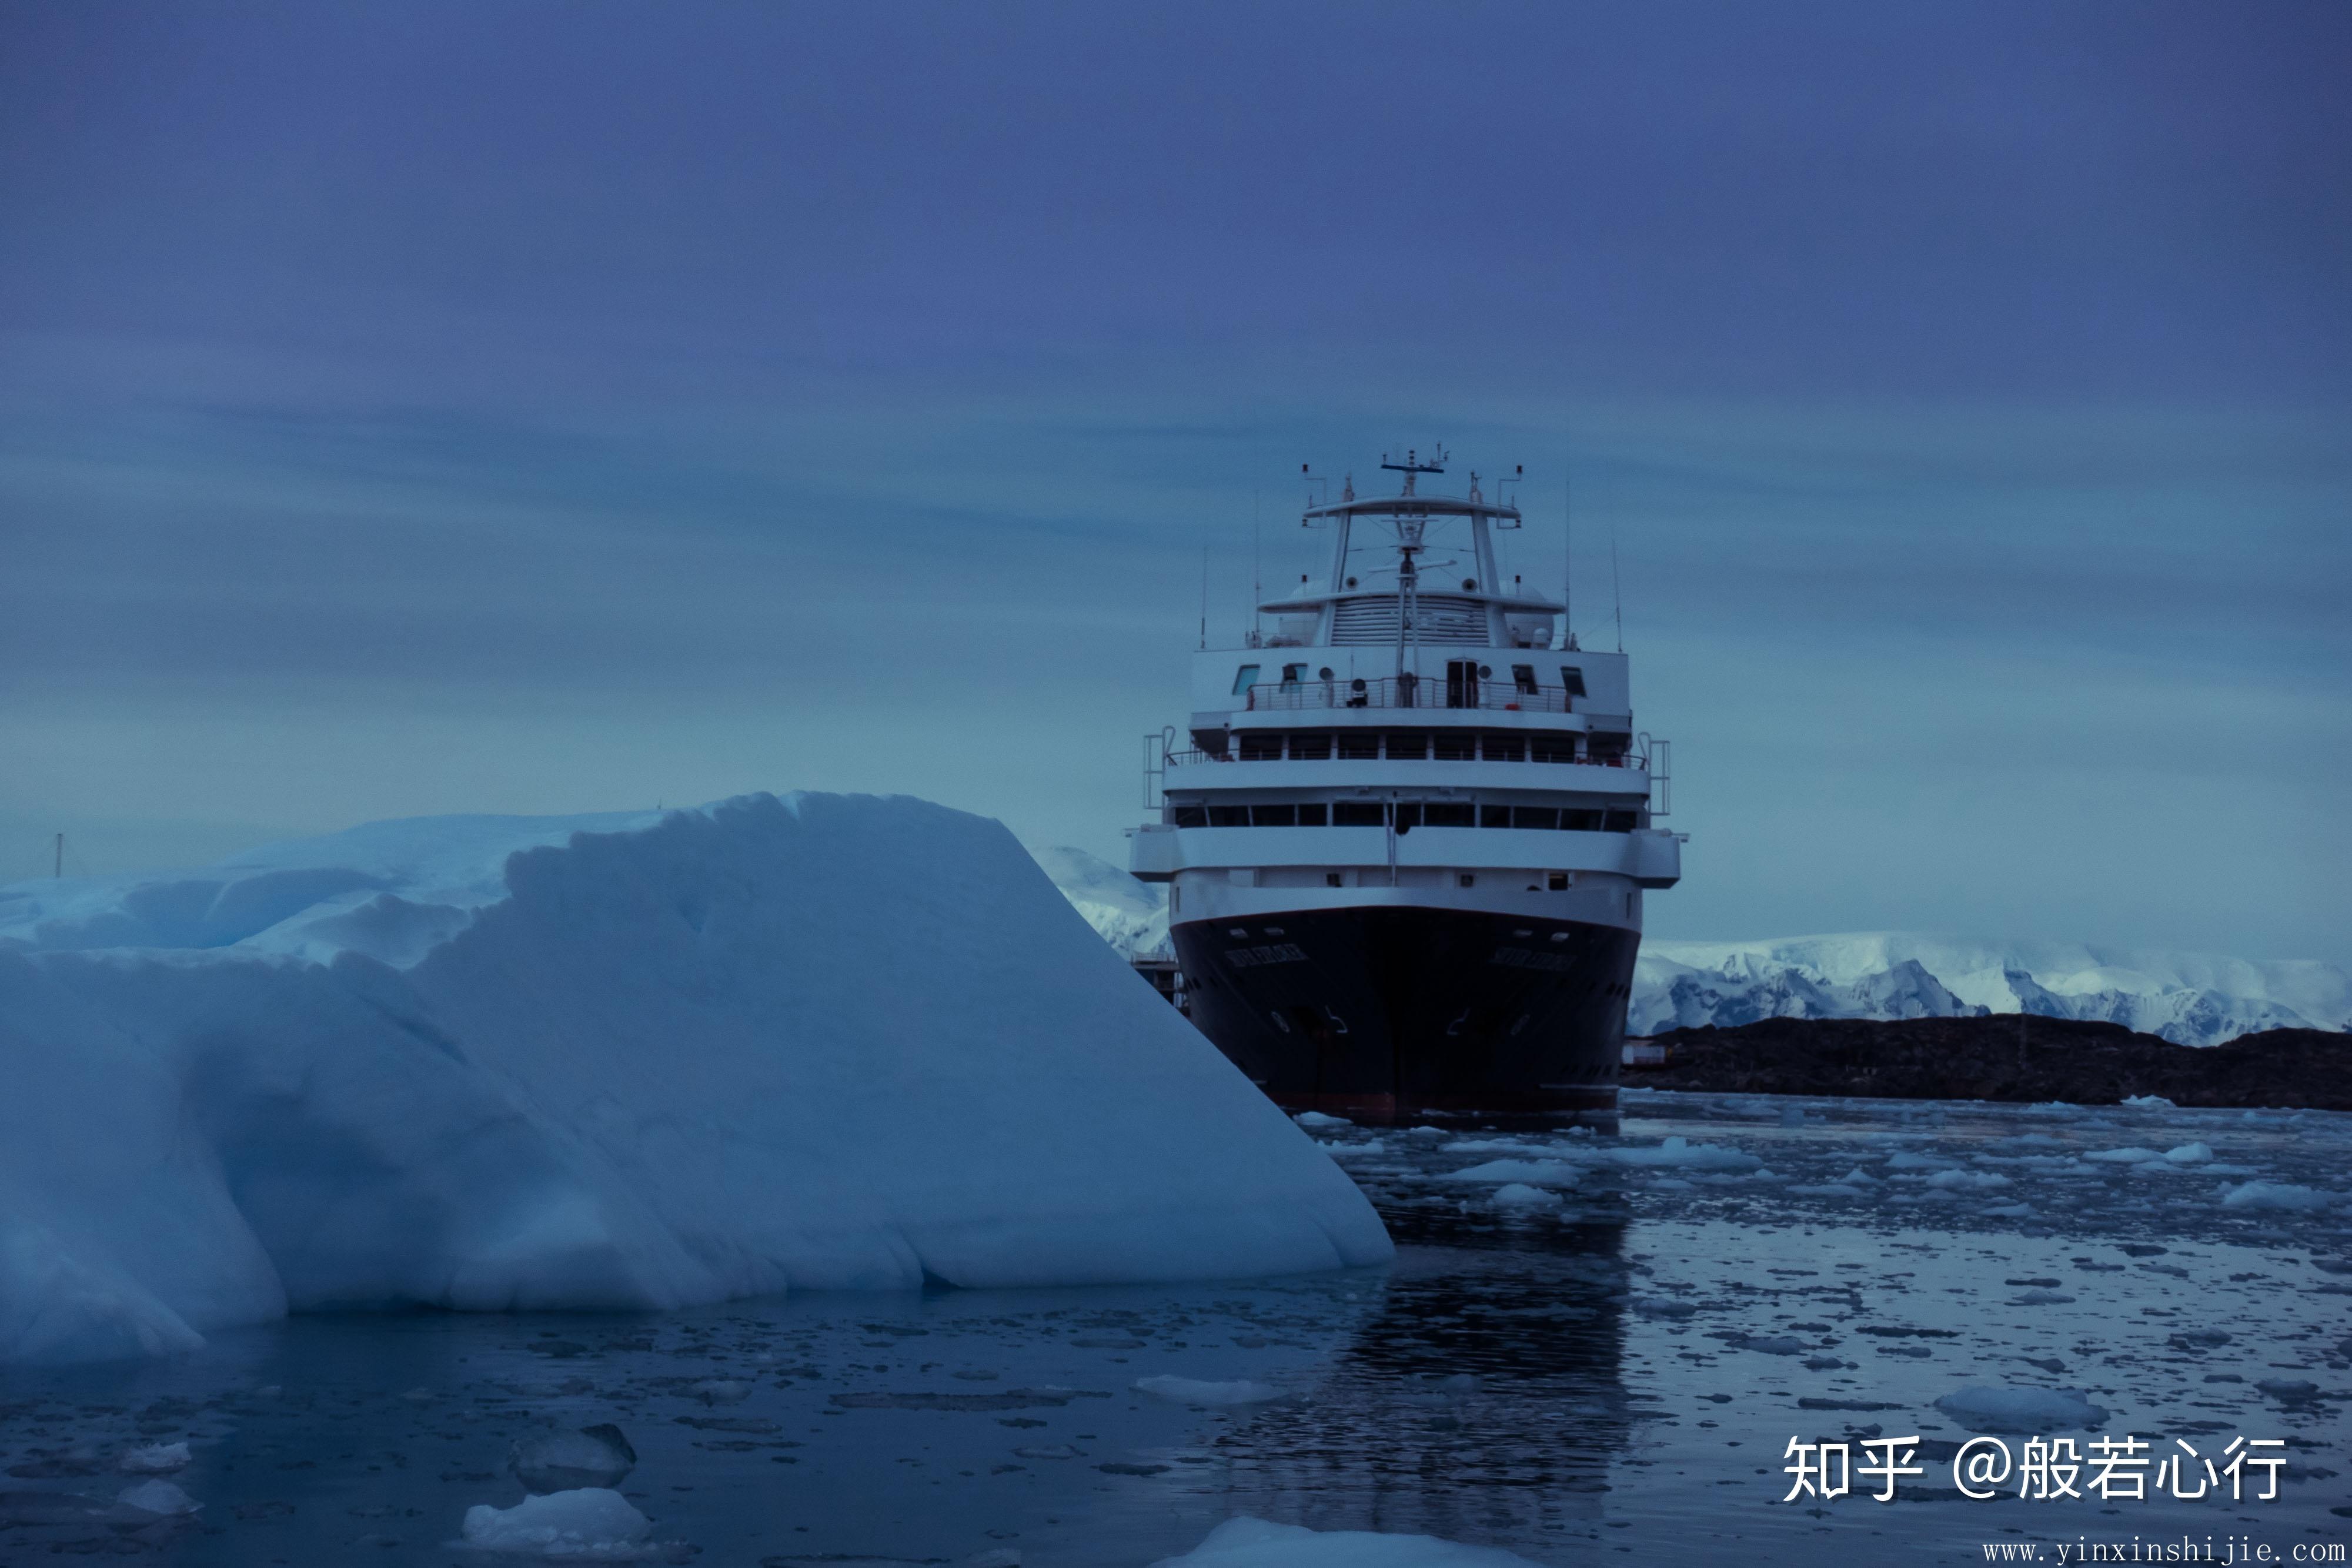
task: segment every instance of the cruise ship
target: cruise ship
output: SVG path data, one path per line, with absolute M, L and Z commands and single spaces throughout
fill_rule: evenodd
M 1330 534 L 1328 576 L 1257 606 L 1260 626 L 1236 649 L 1196 654 L 1188 726 L 1147 737 L 1146 802 L 1157 814 L 1130 835 L 1132 873 L 1167 885 L 1172 943 L 1192 1020 L 1277 1104 L 1376 1124 L 1438 1117 L 1514 1124 L 1611 1123 L 1645 893 L 1678 881 L 1682 837 L 1655 824 L 1668 810 L 1668 747 L 1634 729 L 1625 655 L 1580 649 L 1559 601 L 1499 577 L 1496 534 L 1521 527 L 1517 507 L 1484 497 L 1475 473 L 1459 497 L 1420 487 L 1445 467 L 1415 453 L 1383 464 L 1398 493 L 1307 505 L 1302 525 Z

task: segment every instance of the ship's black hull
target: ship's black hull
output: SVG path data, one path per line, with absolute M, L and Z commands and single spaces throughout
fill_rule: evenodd
M 1625 1013 L 1640 934 L 1621 927 L 1461 910 L 1369 905 L 1184 924 L 1172 931 L 1195 1024 L 1279 1105 L 1377 1123 L 1473 1113 L 1487 1120 L 1556 1122 L 1614 1114 Z

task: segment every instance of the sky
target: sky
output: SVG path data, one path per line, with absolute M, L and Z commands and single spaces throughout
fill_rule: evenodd
M 252 843 L 398 815 L 609 810 L 803 787 L 920 794 L 1124 862 L 1147 733 L 1182 720 L 1204 590 L 1213 644 L 1239 638 L 1255 570 L 1279 585 L 1320 559 L 1298 523 L 1300 464 L 1370 481 L 1382 450 L 1444 444 L 1463 470 L 1528 469 L 1511 570 L 1558 582 L 1571 493 L 1577 629 L 1588 646 L 1616 646 L 1612 553 L 1640 728 L 1673 739 L 1685 882 L 1647 903 L 1654 935 L 1706 939 L 1897 928 L 2352 963 L 2352 617 L 2351 9 L 2337 4 L 1291 5 L 191 5 L 0 3 L 0 880 L 45 869 L 61 831 L 70 872 L 201 863 Z

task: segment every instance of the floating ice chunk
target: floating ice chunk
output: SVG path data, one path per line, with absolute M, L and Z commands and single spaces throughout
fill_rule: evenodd
M 1992 1172 L 1955 1169 L 1943 1170 L 1927 1178 L 1927 1185 L 1933 1188 L 1982 1190 L 2007 1186 L 2011 1185 L 2009 1177 Z
M 2031 1217 L 2035 1211 L 2032 1205 L 2024 1202 L 1985 1208 L 1981 1213 L 1990 1218 L 2018 1218 Z
M 136 1446 L 125 1451 L 120 1461 L 120 1468 L 126 1472 L 151 1474 L 171 1473 L 187 1466 L 193 1460 L 187 1441 L 180 1441 Z
M 1423 1125 L 1406 1129 L 1404 1135 L 1415 1137 L 1444 1137 L 1448 1135 L 1445 1130 L 1435 1127 Z
M 1491 1195 L 1490 1201 L 1496 1206 L 1529 1208 L 1559 1207 L 1563 1201 L 1559 1194 L 1522 1183 L 1513 1182 L 1499 1187 Z
M 1633 1311 L 1640 1315 L 1680 1320 L 1691 1317 L 1698 1309 L 1695 1302 L 1672 1298 L 1655 1297 L 1636 1297 L 1631 1303 Z
M 1348 1119 L 1312 1111 L 1297 1113 L 1293 1119 L 1300 1125 L 1310 1128 L 1349 1127 L 1355 1124 Z
M 1465 1181 L 1482 1181 L 1543 1186 L 1572 1186 L 1581 1177 L 1582 1170 L 1575 1166 L 1559 1160 L 1496 1160 L 1452 1173 L 1445 1179 Z
M 2025 1114 L 2059 1119 L 2076 1119 L 2085 1114 L 2084 1108 L 2073 1103 L 2061 1102 L 2030 1103 L 2025 1109 Z
M 2164 1158 L 2172 1165 L 2182 1166 L 2208 1163 L 2213 1159 L 2213 1152 L 2210 1146 L 2201 1142 L 2195 1142 L 2178 1146 L 2167 1152 Z
M 599 1488 L 583 1488 L 530 1497 L 511 1509 L 500 1510 L 484 1503 L 467 1509 L 462 1526 L 465 1543 L 480 1550 L 573 1559 L 627 1560 L 649 1557 L 661 1549 L 647 1545 L 652 1522 L 616 1491 Z
M 2075 1302 L 2077 1298 L 2071 1294 L 2046 1289 L 2032 1289 L 2011 1300 L 2010 1305 L 2032 1305 L 2068 1304 Z
M 2086 1161 L 2112 1164 L 2137 1165 L 2161 1161 L 2166 1157 L 2163 1154 L 2151 1148 L 2134 1146 L 2128 1147 L 2085 1153 L 2079 1157 Z
M 512 1445 L 508 1468 L 530 1493 L 545 1494 L 572 1490 L 616 1487 L 636 1464 L 637 1455 L 619 1427 L 608 1423 L 593 1427 L 548 1435 Z
M 1682 1135 L 1669 1135 L 1656 1147 L 1612 1147 L 1600 1151 L 1612 1164 L 1633 1167 L 1675 1167 L 1701 1169 L 1753 1170 L 1762 1164 L 1760 1157 L 1726 1146 L 1708 1144 L 1692 1145 Z
M 1649 1190 L 1659 1191 L 1696 1191 L 1695 1184 L 1691 1181 L 1675 1177 L 1660 1177 L 1647 1183 Z
M 2080 1390 L 2021 1387 L 1974 1387 L 1962 1389 L 1934 1401 L 1937 1407 L 1963 1426 L 1976 1431 L 2020 1434 L 2046 1434 L 2053 1431 L 2095 1427 L 2107 1420 L 2108 1411 L 2087 1401 Z
M 1247 1516 L 1237 1516 L 1218 1526 L 1190 1553 L 1160 1560 L 1153 1568 L 1536 1568 L 1528 1560 L 1499 1549 L 1466 1545 L 1423 1535 L 1386 1534 L 1364 1531 L 1316 1531 L 1304 1527 L 1274 1523 Z
M 161 1517 L 176 1517 L 194 1513 L 202 1506 L 176 1484 L 158 1479 L 151 1479 L 123 1489 L 117 1496 L 117 1504 L 139 1513 Z
M 1907 1150 L 1895 1150 L 1888 1156 L 1886 1162 L 1889 1168 L 1898 1170 L 1936 1169 L 1952 1166 L 1958 1163 L 1955 1158 Z
M 749 1385 L 732 1379 L 709 1379 L 694 1384 L 688 1391 L 707 1406 L 730 1405 L 742 1402 L 751 1393 Z
M 2157 1110 L 2177 1109 L 2175 1103 L 2165 1097 L 2155 1095 L 2135 1095 L 2125 1098 L 2120 1103 L 2125 1106 L 2141 1109 Z
M 1863 1187 L 1843 1181 L 1827 1184 L 1795 1185 L 1788 1189 L 1791 1194 L 1804 1196 L 1860 1197 L 1869 1196 Z
M 1728 1342 L 1736 1348 L 1776 1355 L 1797 1355 L 1811 1348 L 1801 1341 L 1790 1336 L 1746 1336 Z
M 1280 1389 L 1253 1380 L 1207 1381 L 1168 1375 L 1159 1375 L 1138 1380 L 1132 1385 L 1137 1390 L 1171 1402 L 1195 1406 L 1232 1406 L 1268 1402 L 1281 1397 Z
M 2312 1211 L 2326 1207 L 2332 1200 L 2328 1193 L 2296 1184 L 2248 1181 L 2235 1187 L 2223 1184 L 2217 1194 L 2223 1207 L 2296 1211 Z

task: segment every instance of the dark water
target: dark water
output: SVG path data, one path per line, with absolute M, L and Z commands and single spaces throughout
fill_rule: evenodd
M 1622 1138 L 1318 1129 L 1382 1208 L 1402 1249 L 1393 1269 L 1315 1279 L 1146 1289 L 794 1297 L 656 1317 L 320 1317 L 215 1338 L 205 1353 L 163 1363 L 7 1374 L 0 1388 L 0 1561 L 116 1553 L 184 1564 L 476 1563 L 496 1560 L 454 1546 L 467 1505 L 520 1500 L 505 1464 L 510 1443 L 554 1428 L 615 1422 L 640 1455 L 623 1488 L 681 1560 L 749 1565 L 868 1559 L 951 1562 L 1011 1552 L 1024 1564 L 1138 1564 L 1186 1550 L 1234 1512 L 1323 1528 L 1426 1532 L 1565 1564 L 1600 1552 L 1751 1561 L 1984 1561 L 1982 1543 L 2181 1540 L 2266 1543 L 2275 1553 L 2352 1537 L 2346 1400 L 2352 1399 L 2352 1118 L 2153 1110 L 2096 1113 L 1652 1096 L 1632 1100 Z M 2279 1501 L 1963 1501 L 1939 1462 L 1894 1502 L 1781 1503 L 1787 1440 L 1917 1432 L 1931 1446 L 1971 1435 L 1933 1404 L 1965 1385 L 2074 1387 L 2111 1414 L 2099 1429 L 2218 1451 L 2234 1435 L 2287 1440 Z M 186 1438 L 194 1461 L 172 1477 L 203 1509 L 177 1524 L 93 1514 L 134 1478 L 116 1468 L 126 1446 Z M 1277 1398 L 1202 1408 L 1139 1392 L 1137 1380 L 1163 1375 L 1269 1385 Z M 2084 1155 L 2137 1147 L 2183 1159 L 2096 1161 Z M 1520 1165 L 1468 1180 L 1454 1175 L 1496 1159 Z

